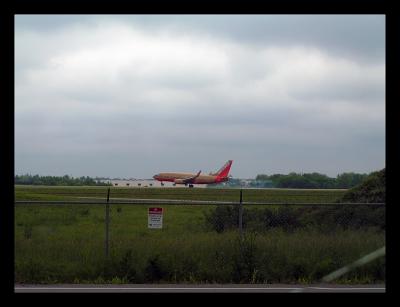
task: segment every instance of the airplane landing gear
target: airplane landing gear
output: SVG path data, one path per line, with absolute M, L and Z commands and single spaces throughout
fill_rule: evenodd
M 189 184 L 189 188 L 193 188 L 194 187 L 193 184 Z

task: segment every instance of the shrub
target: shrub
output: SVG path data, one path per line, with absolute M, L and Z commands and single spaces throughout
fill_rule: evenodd
M 158 255 L 155 256 L 153 256 L 148 259 L 147 264 L 145 268 L 145 277 L 147 281 L 151 282 L 155 282 L 159 281 L 167 276 L 168 274 L 161 263 Z
M 346 229 L 375 228 L 379 230 L 385 230 L 385 207 L 379 206 L 349 205 L 339 205 L 335 206 L 292 207 L 284 206 L 274 209 L 244 208 L 242 222 L 243 228 L 252 231 L 264 231 L 274 229 L 281 229 L 285 231 L 292 232 L 302 228 L 306 228 L 310 230 L 315 229 L 320 231 L 329 232 L 335 231 L 339 228 Z M 207 213 L 205 221 L 207 225 L 217 232 L 220 233 L 230 229 L 238 229 L 238 212 L 237 208 L 226 206 L 218 207 L 213 211 Z
M 238 224 L 238 213 L 233 206 L 217 206 L 214 211 L 209 212 L 205 212 L 205 220 L 208 225 L 214 230 L 219 233 L 223 232 L 225 230 L 229 229 L 236 228 Z
M 373 202 L 385 202 L 385 189 L 386 185 L 385 174 L 385 169 L 380 170 L 382 171 L 375 172 L 368 176 L 363 183 L 351 189 L 345 194 L 344 194 L 342 198 L 337 201 L 339 202 L 362 202 L 360 203 L 368 202 L 366 203 Z

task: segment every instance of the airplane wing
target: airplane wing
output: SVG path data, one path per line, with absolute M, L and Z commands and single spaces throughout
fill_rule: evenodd
M 181 179 L 183 183 L 189 183 L 193 182 L 193 180 L 199 176 L 201 172 L 201 170 L 194 176 L 183 178 Z

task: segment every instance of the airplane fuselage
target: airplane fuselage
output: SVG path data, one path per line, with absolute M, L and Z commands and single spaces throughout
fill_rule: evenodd
M 167 181 L 172 182 L 175 184 L 185 184 L 185 185 L 189 184 L 189 187 L 193 187 L 193 184 L 210 184 L 223 182 L 228 181 L 228 177 L 231 166 L 233 161 L 229 160 L 215 173 L 211 173 L 208 175 L 201 175 L 201 170 L 196 174 L 192 173 L 188 173 L 166 172 L 157 174 L 152 177 L 160 182 Z
M 189 177 L 194 176 L 197 174 L 189 173 L 174 173 L 170 172 L 172 173 L 161 173 L 154 176 L 153 178 L 159 181 L 174 182 L 179 181 L 179 179 L 183 179 Z M 191 183 L 196 184 L 210 184 L 222 182 L 226 181 L 229 179 L 226 177 L 218 178 L 217 176 L 207 175 L 200 175 L 194 179 Z

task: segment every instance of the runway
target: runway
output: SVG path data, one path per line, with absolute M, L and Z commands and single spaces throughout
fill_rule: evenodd
M 65 284 L 61 285 L 15 285 L 15 292 L 18 293 L 386 293 L 386 288 L 384 284 L 372 285 L 351 285 L 323 284 L 309 285 L 263 284 L 217 284 L 199 285 L 177 284 L 137 284 L 115 285 L 73 284 Z

